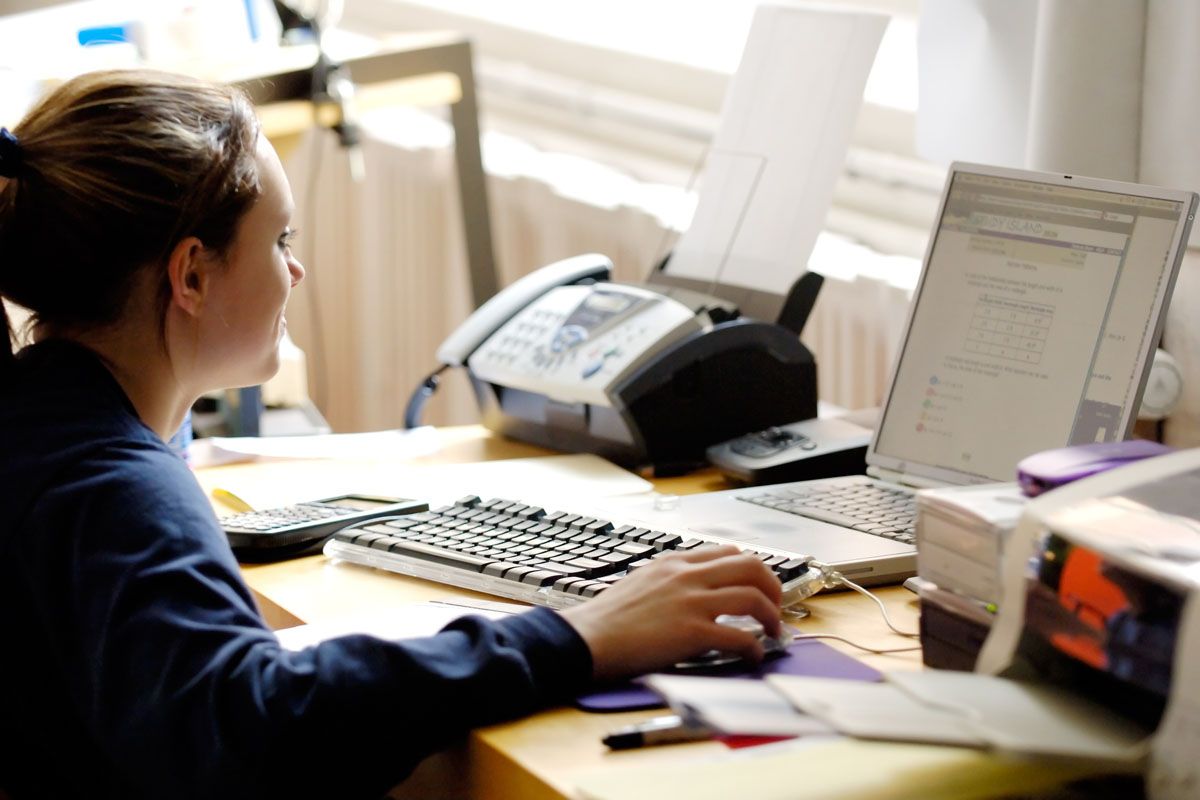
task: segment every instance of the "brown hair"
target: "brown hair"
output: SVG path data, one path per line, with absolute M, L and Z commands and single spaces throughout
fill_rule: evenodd
M 254 153 L 259 127 L 248 99 L 238 89 L 145 69 L 86 73 L 63 84 L 40 101 L 15 128 L 17 160 L 10 180 L 0 182 L 0 295 L 32 311 L 32 322 L 48 331 L 90 329 L 120 320 L 138 274 L 143 268 L 160 270 L 158 301 L 160 318 L 165 315 L 171 289 L 163 266 L 172 249 L 183 238 L 194 235 L 210 249 L 224 255 L 234 238 L 238 221 L 262 192 Z M 0 346 L 0 364 L 12 360 L 11 346 Z M 7 318 L 0 306 L 0 322 L 11 338 Z

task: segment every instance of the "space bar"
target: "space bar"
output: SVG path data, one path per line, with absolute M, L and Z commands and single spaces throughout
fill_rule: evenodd
M 409 556 L 421 560 L 474 572 L 481 572 L 488 565 L 495 562 L 495 559 L 482 558 L 478 556 L 415 542 L 404 541 L 390 545 L 389 551 Z

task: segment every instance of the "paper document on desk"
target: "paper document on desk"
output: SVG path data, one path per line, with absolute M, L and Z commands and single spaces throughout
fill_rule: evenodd
M 467 494 L 534 502 L 561 509 L 577 508 L 601 498 L 649 492 L 652 486 L 648 481 L 590 453 L 455 464 L 421 464 L 355 460 L 331 462 L 328 468 L 302 460 L 227 466 L 216 470 L 199 470 L 195 475 L 208 492 L 217 486 L 235 494 L 255 509 L 265 509 L 347 493 L 371 494 L 418 499 L 436 505 L 445 504 Z
M 1147 731 L 1093 702 L 1051 686 L 1020 682 L 987 675 L 937 670 L 919 672 L 894 672 L 887 675 L 885 683 L 875 684 L 789 676 L 770 676 L 766 679 L 799 710 L 822 719 L 839 732 L 861 738 L 934 743 L 994 749 L 1013 753 L 1083 759 L 1132 768 L 1148 753 Z
M 437 450 L 439 441 L 433 428 L 426 426 L 409 430 L 389 430 L 357 433 L 292 436 L 238 437 L 215 437 L 205 440 L 217 453 L 213 454 L 214 459 L 219 459 L 221 454 L 236 456 L 294 459 L 337 458 L 407 459 L 429 454 Z
M 805 269 L 819 231 L 824 227 L 836 181 L 842 170 L 850 133 L 862 102 L 863 89 L 888 19 L 885 15 L 869 12 L 762 5 L 756 10 L 740 63 L 727 92 L 721 118 L 700 179 L 700 196 L 694 217 L 673 250 L 665 272 L 671 276 L 716 282 L 785 295 Z
M 665 699 L 675 712 L 692 724 L 698 724 L 720 734 L 763 736 L 792 736 L 831 735 L 835 733 L 831 726 L 814 716 L 798 713 L 783 696 L 762 680 L 657 674 L 645 678 L 645 684 Z
M 496 619 L 529 610 L 526 605 L 480 600 L 457 601 L 435 601 L 394 606 L 387 609 L 349 615 L 332 620 L 288 628 L 276 632 L 281 644 L 288 650 L 300 650 L 328 639 L 351 634 L 368 634 L 379 638 L 393 640 L 433 636 L 452 621 L 464 616 L 475 615 Z

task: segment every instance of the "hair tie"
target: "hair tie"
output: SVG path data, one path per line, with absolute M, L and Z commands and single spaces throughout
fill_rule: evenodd
M 17 137 L 6 128 L 0 128 L 0 177 L 17 178 L 23 164 L 23 154 Z

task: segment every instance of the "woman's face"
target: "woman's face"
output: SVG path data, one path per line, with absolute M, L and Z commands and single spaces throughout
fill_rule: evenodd
M 255 385 L 272 377 L 279 368 L 278 346 L 285 329 L 284 309 L 291 289 L 304 278 L 304 268 L 291 252 L 289 241 L 294 231 L 290 226 L 294 205 L 289 185 L 277 155 L 265 138 L 260 136 L 256 153 L 262 190 L 262 194 L 241 219 L 223 269 L 215 271 L 205 326 L 206 354 L 214 372 L 214 385 L 224 387 Z

